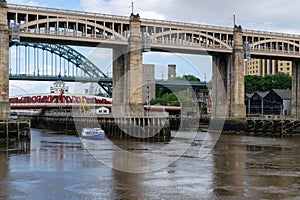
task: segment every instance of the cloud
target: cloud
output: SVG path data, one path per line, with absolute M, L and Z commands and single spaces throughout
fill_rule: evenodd
M 33 6 L 40 6 L 44 7 L 48 5 L 46 4 L 40 4 L 40 3 L 36 1 L 26 0 L 8 0 L 7 2 L 10 4 L 19 4 Z
M 294 0 L 275 0 L 271 2 L 264 0 L 241 1 L 239 0 L 229 0 L 225 1 L 213 0 L 208 1 L 200 0 L 189 2 L 181 0 L 145 0 L 141 1 L 135 1 L 134 8 L 134 12 L 138 12 L 142 18 L 161 19 L 176 21 L 196 23 L 207 24 L 220 26 L 233 27 L 233 15 L 236 14 L 236 22 L 246 29 L 255 29 L 280 32 L 281 31 L 285 32 L 290 30 L 296 33 L 300 33 L 300 26 L 298 22 L 298 10 L 300 6 L 300 1 Z M 129 0 L 113 0 L 109 1 L 101 0 L 80 0 L 80 5 L 84 10 L 118 15 L 129 16 L 131 11 Z
M 77 47 L 72 47 L 81 53 L 83 55 L 89 60 L 97 66 L 102 72 L 106 74 L 111 72 L 112 70 L 111 63 L 112 65 L 112 49 L 102 48 L 94 47 L 96 48 Z
M 48 82 L 28 81 L 9 81 L 10 86 L 10 90 L 9 92 L 10 96 L 20 95 L 27 94 L 48 93 L 50 92 L 49 88 L 53 83 Z

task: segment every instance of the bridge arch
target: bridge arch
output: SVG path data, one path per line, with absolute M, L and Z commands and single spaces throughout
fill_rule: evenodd
M 261 40 L 253 43 L 251 44 L 250 42 L 250 46 L 255 49 L 261 49 L 259 48 L 268 49 L 273 49 L 277 51 L 281 51 L 283 50 L 290 51 L 288 50 L 293 51 L 292 49 L 296 48 L 296 51 L 299 51 L 300 47 L 300 44 L 298 43 L 287 40 L 277 39 L 264 39 L 266 40 Z
M 232 50 L 232 46 L 221 40 L 208 34 L 206 34 L 202 32 L 196 32 L 194 31 L 190 32 L 190 31 L 188 32 L 184 30 L 173 30 L 169 31 L 166 31 L 154 34 L 150 36 L 150 38 L 152 41 L 156 39 L 159 39 L 160 37 L 172 35 L 188 34 L 196 36 L 198 36 L 196 39 L 198 42 L 204 45 L 212 43 L 215 43 L 216 45 L 220 45 L 220 47 L 224 46 L 226 49 L 231 50 Z M 192 38 L 192 42 L 195 43 L 194 40 L 194 38 Z
M 47 25 L 47 23 L 63 23 L 67 24 L 71 23 L 76 24 L 84 24 L 84 25 L 92 27 L 97 30 L 110 33 L 112 36 L 117 37 L 113 39 L 119 38 L 122 41 L 127 41 L 127 38 L 122 35 L 119 33 L 100 24 L 96 24 L 92 22 L 88 21 L 81 20 L 77 19 L 78 20 L 67 18 L 51 18 L 49 19 L 42 19 L 28 22 L 21 25 L 21 29 L 23 29 L 27 27 L 29 28 L 33 26 L 33 28 L 40 27 L 38 28 L 46 27 Z M 71 29 L 68 26 L 68 30 L 73 30 L 74 32 L 77 31 L 75 28 Z M 97 35 L 93 36 L 96 37 L 96 36 Z M 51 30 L 46 30 L 49 31 Z
M 71 63 L 77 68 L 78 68 L 84 72 L 83 76 L 81 77 L 75 77 L 71 77 L 75 80 L 72 81 L 76 81 L 76 78 L 80 80 L 84 77 L 86 77 L 87 82 L 89 79 L 93 80 L 97 80 L 98 83 L 107 93 L 110 97 L 112 94 L 112 87 L 110 83 L 108 82 L 103 83 L 102 79 L 109 79 L 109 77 L 103 72 L 92 62 L 83 55 L 74 49 L 68 46 L 64 45 L 53 44 L 39 43 L 37 43 L 15 42 L 10 45 L 13 46 L 19 47 L 17 46 L 31 47 L 36 49 L 40 49 L 44 51 L 51 52 L 49 53 L 54 54 L 66 60 Z M 35 75 L 34 73 L 34 76 L 38 76 L 42 78 L 39 74 Z M 20 74 L 16 74 L 19 75 L 20 77 Z M 70 76 L 74 76 L 74 73 L 73 75 Z

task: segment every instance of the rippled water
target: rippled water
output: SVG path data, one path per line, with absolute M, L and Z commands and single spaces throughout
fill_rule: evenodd
M 178 149 L 174 148 L 163 149 L 168 143 L 154 143 L 120 140 L 108 141 L 81 141 L 78 137 L 72 136 L 55 134 L 45 130 L 33 129 L 31 143 L 18 143 L 3 144 L 0 148 L 0 199 L 29 199 L 33 200 L 50 199 L 56 200 L 75 199 L 176 199 L 300 199 L 300 138 L 272 138 L 252 137 L 233 135 L 221 135 L 216 145 L 209 154 L 201 154 L 201 145 L 204 139 L 205 133 L 198 133 L 196 139 L 192 142 L 191 146 L 182 156 L 179 150 L 185 142 L 179 143 Z M 148 171 L 143 173 L 131 173 L 120 171 L 124 169 L 131 172 Z M 132 155 L 124 154 L 122 150 L 133 153 Z

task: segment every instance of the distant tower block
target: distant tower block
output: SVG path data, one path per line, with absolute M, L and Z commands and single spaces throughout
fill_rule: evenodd
M 168 80 L 174 80 L 176 77 L 176 65 L 174 64 L 169 64 L 168 67 Z
M 143 102 L 148 104 L 151 99 L 154 99 L 156 94 L 155 93 L 156 86 L 155 77 L 155 68 L 154 64 L 143 64 Z

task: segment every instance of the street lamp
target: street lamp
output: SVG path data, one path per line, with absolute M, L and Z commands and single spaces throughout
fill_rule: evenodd
M 149 114 L 150 111 L 150 93 L 149 95 L 150 91 L 149 84 L 150 80 L 148 78 L 147 83 L 147 114 L 149 117 L 150 113 Z

